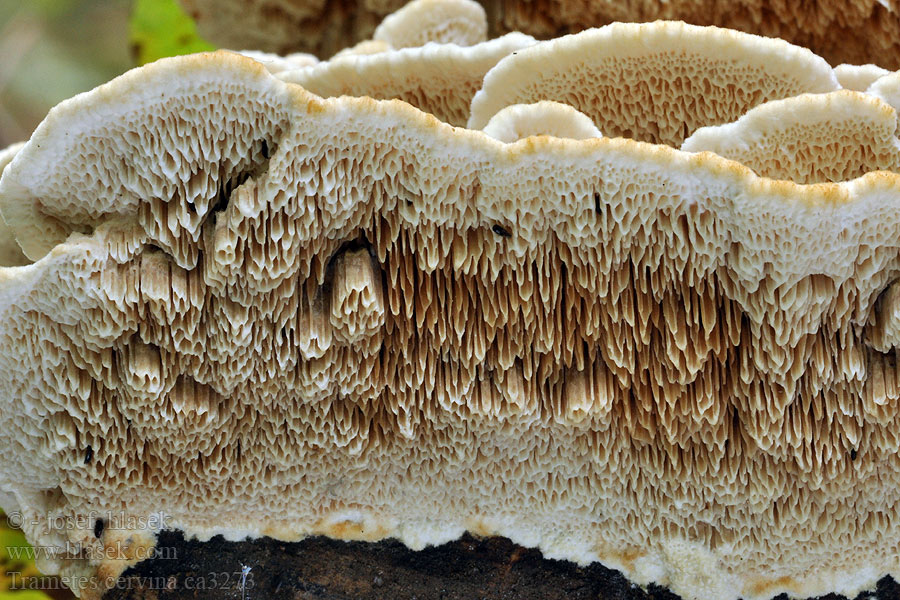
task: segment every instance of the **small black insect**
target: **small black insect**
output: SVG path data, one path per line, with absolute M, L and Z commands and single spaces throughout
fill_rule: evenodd
M 494 224 L 492 227 L 492 231 L 497 234 L 503 237 L 511 237 L 511 233 L 507 230 L 498 224 Z
M 855 460 L 857 457 L 857 450 L 855 449 L 851 449 L 850 454 L 851 461 L 855 461 Z
M 93 456 L 93 450 L 91 446 L 89 445 L 86 449 L 84 461 L 84 464 L 90 464 L 92 460 Z
M 95 522 L 93 533 L 98 540 L 102 536 L 105 526 L 105 522 L 101 519 L 97 519 Z

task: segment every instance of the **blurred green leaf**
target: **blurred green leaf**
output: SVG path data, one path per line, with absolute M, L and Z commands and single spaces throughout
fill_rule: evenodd
M 72 4 L 76 4 L 71 0 L 31 0 L 32 10 L 34 10 L 46 18 L 54 17 L 64 13 L 72 8 Z
M 18 530 L 8 528 L 3 521 L 0 525 L 0 600 L 52 600 L 50 596 L 41 591 L 36 590 L 18 589 L 9 592 L 9 587 L 16 582 L 11 573 L 16 572 L 20 578 L 17 584 L 27 586 L 23 580 L 40 576 L 39 571 L 35 567 L 29 545 L 23 533 Z M 18 550 L 14 553 L 10 552 L 11 547 Z M 0 516 L 4 515 L 0 509 Z
M 24 535 L 21 531 L 8 529 L 0 529 L 0 564 L 13 559 L 10 556 L 9 549 L 13 547 L 28 548 L 29 546 Z
M 216 49 L 212 45 L 204 40 L 197 34 L 195 25 L 189 16 L 185 14 L 176 0 L 136 0 L 131 21 L 131 39 L 136 61 L 141 65 L 164 57 L 201 52 Z

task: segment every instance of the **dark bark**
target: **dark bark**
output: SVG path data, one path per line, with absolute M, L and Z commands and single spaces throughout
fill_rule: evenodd
M 677 600 L 677 596 L 660 587 L 641 588 L 630 583 L 621 573 L 596 564 L 583 568 L 569 562 L 544 559 L 537 550 L 521 548 L 504 538 L 476 539 L 468 535 L 455 542 L 415 552 L 392 540 L 377 543 L 343 542 L 319 537 L 292 544 L 268 539 L 229 543 L 218 537 L 208 542 L 187 541 L 179 534 L 165 531 L 160 538 L 161 558 L 142 563 L 126 572 L 118 587 L 107 593 L 103 600 L 228 599 L 245 599 L 336 600 L 558 600 Z M 858 599 L 900 599 L 900 586 L 891 578 L 882 579 L 876 592 L 861 594 Z M 241 584 L 242 565 L 250 568 L 243 591 Z M 820 600 L 840 600 L 841 596 L 829 595 Z M 788 600 L 783 594 L 776 600 Z

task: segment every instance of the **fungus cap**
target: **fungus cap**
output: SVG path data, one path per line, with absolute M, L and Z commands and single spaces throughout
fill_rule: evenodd
M 507 107 L 495 114 L 483 129 L 484 133 L 498 140 L 509 143 L 528 137 L 538 135 L 548 135 L 562 138 L 581 139 L 602 137 L 601 133 L 587 116 L 571 107 L 557 102 L 543 101 L 531 104 L 520 104 Z
M 733 123 L 701 128 L 684 142 L 681 149 L 690 152 L 709 151 L 746 165 L 762 176 L 804 183 L 847 181 L 872 171 L 885 170 L 900 171 L 900 142 L 897 138 L 897 113 L 890 105 L 874 96 L 848 90 L 824 94 L 806 94 L 759 105 Z
M 364 40 L 351 47 L 346 48 L 335 54 L 331 60 L 347 56 L 364 55 L 378 54 L 392 49 L 390 45 L 383 41 L 373 40 Z
M 285 81 L 297 84 L 314 93 L 324 97 L 347 95 L 371 97 L 377 99 L 401 99 L 451 125 L 464 126 L 469 116 L 469 108 L 473 97 L 480 87 L 485 73 L 505 56 L 534 44 L 536 40 L 523 34 L 511 33 L 500 38 L 470 46 L 429 43 L 422 47 L 383 51 L 370 55 L 346 54 L 321 63 L 312 67 L 279 73 L 279 77 Z
M 386 17 L 375 30 L 372 40 L 381 41 L 396 49 L 422 46 L 429 42 L 444 43 L 452 43 L 462 46 L 470 46 L 487 40 L 487 21 L 485 12 L 481 5 L 473 0 L 413 0 L 397 11 Z
M 806 92 L 828 92 L 839 88 L 831 66 L 808 50 L 784 42 L 728 30 L 663 21 L 646 24 L 618 23 L 538 44 L 505 57 L 485 75 L 484 84 L 473 100 L 468 127 L 481 129 L 498 110 L 512 104 L 551 100 L 567 104 L 586 114 L 604 134 L 678 146 L 695 128 L 732 121 L 757 104 Z
M 842 88 L 857 91 L 865 91 L 879 78 L 890 73 L 888 70 L 873 64 L 859 65 L 842 64 L 834 67 L 834 72 L 837 79 Z
M 655 20 L 676 20 L 699 25 L 712 25 L 783 40 L 809 48 L 832 64 L 846 63 L 857 64 L 876 62 L 891 69 L 900 68 L 900 17 L 893 2 L 889 0 L 855 0 L 848 2 L 829 0 L 812 0 L 804 3 L 801 11 L 795 3 L 776 0 L 737 0 L 726 2 L 714 0 L 669 0 L 662 2 L 648 2 L 629 0 L 617 2 L 600 2 L 592 0 L 569 0 L 565 2 L 536 1 L 500 3 L 498 20 L 501 30 L 518 30 L 545 39 L 579 31 L 591 26 L 599 26 L 614 22 L 647 22 Z
M 895 110 L 900 110 L 900 71 L 882 76 L 873 82 L 866 91 L 866 93 L 881 99 L 895 108 Z
M 310 54 L 300 53 L 295 53 L 285 56 L 253 50 L 244 50 L 237 52 L 240 54 L 263 64 L 269 72 L 274 74 L 279 72 L 312 66 L 320 62 L 316 57 Z
M 209 155 L 201 155 L 200 145 L 210 143 L 245 119 L 249 124 L 263 119 L 269 135 L 285 126 L 272 108 L 258 104 L 242 105 L 238 100 L 250 88 L 281 86 L 272 79 L 262 64 L 233 52 L 219 51 L 217 60 L 207 60 L 209 53 L 189 56 L 190 79 L 177 74 L 178 62 L 164 61 L 160 68 L 143 71 L 137 68 L 89 93 L 80 94 L 53 108 L 11 164 L 21 163 L 15 177 L 0 178 L 0 212 L 14 230 L 25 255 L 36 261 L 74 232 L 89 232 L 101 215 L 129 212 L 148 198 L 164 204 L 177 195 L 192 205 L 188 211 L 171 215 L 172 220 L 159 226 L 172 232 L 173 243 L 181 227 L 196 225 L 213 207 L 209 203 L 220 190 L 215 186 L 257 160 L 264 137 L 252 141 L 240 140 L 211 149 Z M 195 139 L 180 128 L 182 121 L 171 113 L 156 122 L 147 121 L 154 117 L 144 114 L 144 106 L 155 106 L 169 98 L 180 99 L 179 108 L 193 115 L 199 109 L 193 104 L 198 101 L 218 122 L 201 133 L 212 138 Z M 91 144 L 111 144 L 129 148 L 135 158 L 124 171 L 112 147 L 100 152 Z M 185 177 L 185 170 L 195 170 L 195 178 L 176 184 L 164 177 L 148 180 L 146 175 L 160 165 L 168 175 Z M 230 72 L 216 73 L 216 64 L 229 62 L 221 55 L 229 55 L 243 74 L 233 82 L 228 80 Z M 204 95 L 213 95 L 215 89 L 231 95 L 219 108 L 204 103 Z M 57 178 L 45 178 L 34 154 L 54 163 Z M 96 131 L 98 124 L 109 122 L 109 134 L 89 140 L 77 141 Z M 127 181 L 115 195 L 110 195 L 109 178 L 113 176 Z M 214 163 L 223 167 L 222 174 L 206 176 Z M 66 188 L 81 191 L 82 199 L 67 192 Z M 128 97 L 128 105 L 119 101 L 120 96 Z M 92 202 L 84 202 L 85 195 L 93 195 Z

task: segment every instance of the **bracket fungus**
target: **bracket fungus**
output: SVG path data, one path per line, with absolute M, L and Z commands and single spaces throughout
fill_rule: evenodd
M 356 56 L 376 54 L 387 51 L 392 49 L 390 45 L 383 41 L 371 40 L 364 40 L 351 47 L 345 48 L 334 55 L 333 59 L 349 56 Z
M 900 110 L 900 72 L 893 72 L 878 78 L 867 88 L 866 93 L 879 98 L 883 100 L 892 106 L 897 110 Z
M 452 43 L 462 46 L 467 46 L 486 41 L 488 27 L 485 12 L 481 5 L 473 0 L 414 0 L 402 8 L 384 19 L 374 31 L 372 40 L 384 42 L 394 49 L 422 46 L 429 42 L 442 43 Z
M 734 123 L 700 128 L 682 144 L 681 150 L 693 152 L 706 150 L 741 163 L 765 177 L 808 183 L 847 181 L 873 171 L 900 171 L 900 141 L 897 136 L 897 114 L 893 107 L 874 96 L 847 90 L 823 94 L 807 94 L 763 104 L 749 111 Z
M 153 542 L 152 514 L 190 536 L 303 538 L 314 533 L 364 541 L 393 537 L 416 549 L 471 533 L 506 536 L 551 557 L 613 565 L 639 584 L 657 582 L 688 598 L 728 599 L 857 592 L 886 574 L 900 575 L 900 404 L 899 177 L 882 162 L 851 161 L 844 171 L 809 170 L 813 152 L 797 154 L 803 165 L 742 164 L 713 153 L 676 149 L 696 129 L 717 124 L 762 146 L 819 135 L 815 120 L 850 114 L 839 128 L 868 128 L 839 142 L 878 154 L 893 147 L 892 109 L 878 99 L 838 90 L 834 72 L 820 57 L 788 44 L 723 30 L 656 23 L 614 26 L 504 55 L 532 38 L 519 35 L 465 47 L 445 43 L 341 58 L 273 75 L 261 62 L 227 51 L 160 60 L 56 106 L 1 173 L 0 210 L 30 264 L 0 268 L 0 489 L 2 507 L 22 511 L 30 541 L 61 550 L 41 565 L 46 571 L 116 574 Z M 337 93 L 378 94 L 371 79 L 398 68 L 416 85 L 383 91 L 385 98 L 318 96 L 298 84 L 361 73 L 360 87 Z M 536 109 L 509 106 L 544 99 L 546 89 L 575 108 L 539 103 L 537 110 L 563 112 L 577 128 L 499 133 L 504 120 Z M 147 524 L 133 532 L 93 522 L 61 529 L 52 526 L 111 510 Z M 468 112 L 471 87 L 488 69 L 485 48 L 502 48 Z M 702 128 L 686 145 L 699 149 L 722 136 Z M 115 558 L 71 551 L 70 542 L 83 549 L 126 548 Z M 890 96 L 890 74 L 872 85 Z M 428 76 L 408 66 L 433 60 Z
M 655 20 L 677 20 L 697 25 L 722 27 L 759 35 L 778 38 L 809 48 L 833 64 L 845 63 L 860 64 L 877 62 L 890 69 L 899 68 L 900 21 L 895 4 L 890 0 L 854 0 L 850 2 L 836 2 L 832 0 L 809 0 L 801 4 L 779 0 L 655 0 L 646 1 L 572 0 L 562 2 L 551 0 L 499 0 L 500 7 L 494 10 L 500 13 L 504 29 L 520 30 L 540 38 L 554 37 L 618 21 L 648 22 Z M 496 2 L 485 0 L 488 7 Z
M 630 137 L 637 140 L 678 146 L 698 127 L 732 121 L 762 102 L 810 92 L 824 92 L 840 89 L 832 69 L 824 60 L 805 49 L 784 42 L 723 29 L 662 21 L 646 24 L 620 23 L 537 44 L 501 59 L 485 76 L 483 85 L 472 101 L 468 128 L 483 128 L 492 115 L 508 105 L 548 100 L 565 103 L 586 114 L 605 135 Z
M 837 79 L 842 88 L 857 91 L 865 91 L 876 81 L 882 76 L 890 74 L 891 72 L 874 64 L 858 65 L 842 64 L 834 67 L 834 72 Z
M 257 51 L 248 50 L 239 51 L 239 53 L 264 65 L 270 73 L 276 74 L 283 71 L 294 70 L 319 64 L 319 60 L 314 56 L 309 54 L 299 53 L 292 54 L 285 56 Z
M 549 101 L 542 101 L 531 104 L 517 104 L 504 108 L 493 116 L 483 129 L 484 133 L 503 142 L 514 142 L 520 139 L 540 135 L 547 135 L 564 138 L 579 139 L 598 138 L 603 136 L 587 116 L 571 107 L 560 103 Z
M 469 116 L 472 99 L 481 86 L 485 74 L 505 56 L 534 44 L 534 38 L 520 33 L 511 33 L 499 38 L 470 46 L 460 46 L 456 44 L 430 44 L 420 47 L 409 47 L 396 50 L 388 47 L 379 47 L 374 53 L 356 52 L 336 56 L 329 60 L 310 67 L 280 72 L 277 76 L 287 82 L 301 85 L 309 91 L 324 97 L 347 95 L 402 100 L 452 125 L 465 126 Z

